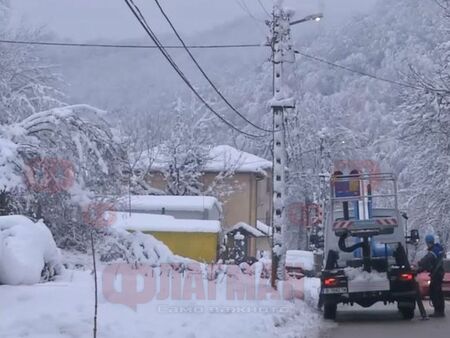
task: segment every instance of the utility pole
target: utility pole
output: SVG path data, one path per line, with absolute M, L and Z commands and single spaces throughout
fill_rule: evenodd
M 273 228 L 272 259 L 272 268 L 271 281 L 272 287 L 276 288 L 277 285 L 276 280 L 281 281 L 285 279 L 285 264 L 286 244 L 285 246 L 286 218 L 285 216 L 286 210 L 285 202 L 286 198 L 286 170 L 287 166 L 286 141 L 286 130 L 287 112 L 295 107 L 295 103 L 290 90 L 285 80 L 285 63 L 295 63 L 295 54 L 292 43 L 290 26 L 301 23 L 311 21 L 320 21 L 323 17 L 322 13 L 310 15 L 302 19 L 291 22 L 294 12 L 283 7 L 283 0 L 274 0 L 273 13 L 273 20 L 271 24 L 271 44 L 273 53 L 272 58 L 274 73 L 274 96 L 270 101 L 273 113 L 273 166 L 272 170 L 273 190 L 272 224 Z
M 273 189 L 273 203 L 272 214 L 273 236 L 272 259 L 272 274 L 271 279 L 272 287 L 277 288 L 276 280 L 280 281 L 285 279 L 285 260 L 286 248 L 285 243 L 286 219 L 285 215 L 286 211 L 285 203 L 286 185 L 286 175 L 287 159 L 285 138 L 286 118 L 285 114 L 287 110 L 294 108 L 294 100 L 291 96 L 290 91 L 285 82 L 284 73 L 284 63 L 288 62 L 291 63 L 295 62 L 295 55 L 291 40 L 290 31 L 290 22 L 293 12 L 284 9 L 282 0 L 274 0 L 272 31 L 272 44 L 273 54 L 272 61 L 274 65 L 274 96 L 270 103 L 273 113 L 273 167 L 272 171 Z

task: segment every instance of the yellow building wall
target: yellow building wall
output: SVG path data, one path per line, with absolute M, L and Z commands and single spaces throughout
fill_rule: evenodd
M 223 202 L 223 216 L 224 216 L 222 224 L 225 229 L 233 226 L 239 222 L 244 222 L 251 225 L 255 225 L 253 215 L 254 209 L 253 205 L 254 201 L 254 184 L 252 184 L 254 179 L 252 174 L 244 173 L 237 173 L 226 180 L 227 188 L 233 191 L 227 196 L 222 198 L 221 202 Z M 215 173 L 206 173 L 202 178 L 205 186 L 209 186 L 217 174 Z
M 169 247 L 169 248 L 174 254 L 193 259 L 202 262 L 216 262 L 218 257 L 217 256 L 219 235 L 216 233 L 206 233 L 200 232 L 196 233 L 186 232 L 146 232 L 162 242 Z
M 242 173 L 236 173 L 231 177 L 227 178 L 224 183 L 227 185 L 226 190 L 231 189 L 233 192 L 221 200 L 223 204 L 223 214 L 222 227 L 225 229 L 229 228 L 240 222 L 244 222 L 252 226 L 256 226 L 257 219 L 269 225 L 271 220 L 272 196 L 272 182 L 270 174 L 265 177 L 257 179 L 257 173 L 252 173 L 244 172 Z M 147 181 L 154 187 L 163 190 L 165 189 L 166 183 L 162 174 L 158 172 L 152 172 Z M 210 186 L 216 177 L 217 173 L 211 172 L 207 172 L 202 177 L 202 181 L 205 187 Z M 251 240 L 249 244 L 249 255 L 254 256 L 257 250 L 265 249 L 265 244 L 262 249 L 259 242 L 255 240 Z

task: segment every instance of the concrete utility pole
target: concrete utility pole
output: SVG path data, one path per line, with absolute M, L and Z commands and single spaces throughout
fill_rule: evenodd
M 290 20 L 293 14 L 293 11 L 286 11 L 282 6 L 283 0 L 275 0 L 273 9 L 272 40 L 274 71 L 274 97 L 270 102 L 273 112 L 273 169 L 272 173 L 273 185 L 273 205 L 272 216 L 273 232 L 272 265 L 272 286 L 276 289 L 276 280 L 285 280 L 285 256 L 286 250 L 284 237 L 286 225 L 285 209 L 286 179 L 286 175 L 287 159 L 285 137 L 285 116 L 286 110 L 294 108 L 294 100 L 284 80 L 284 69 L 283 65 L 286 61 L 291 63 L 295 62 L 295 55 L 290 36 Z
M 285 138 L 286 118 L 285 114 L 291 109 L 295 108 L 295 103 L 290 90 L 285 80 L 284 73 L 284 63 L 295 63 L 295 54 L 292 43 L 290 26 L 296 24 L 311 21 L 318 21 L 324 16 L 321 14 L 310 15 L 302 19 L 291 22 L 294 12 L 283 7 L 283 0 L 274 0 L 273 15 L 273 20 L 271 28 L 271 42 L 273 53 L 272 61 L 274 65 L 274 97 L 269 101 L 273 111 L 273 167 L 272 171 L 273 189 L 273 205 L 272 216 L 273 236 L 272 259 L 272 272 L 271 279 L 272 287 L 276 288 L 276 280 L 281 281 L 285 279 L 285 260 L 286 248 L 285 244 L 286 218 L 285 216 L 286 212 L 285 200 L 286 196 L 286 177 L 287 159 Z

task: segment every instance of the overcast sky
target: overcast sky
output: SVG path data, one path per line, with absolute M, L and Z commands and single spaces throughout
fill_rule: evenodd
M 142 37 L 143 33 L 136 21 L 131 15 L 123 0 L 12 0 L 15 21 L 22 21 L 32 26 L 44 26 L 57 33 L 60 37 L 75 40 L 108 39 L 112 40 L 117 39 Z M 250 20 L 254 20 L 246 12 L 246 7 L 253 16 L 260 19 L 268 17 L 257 0 L 160 0 L 163 6 L 181 32 L 185 34 L 193 34 L 233 20 L 239 17 L 246 17 Z M 323 10 L 327 16 L 329 21 L 344 18 L 358 11 L 366 10 L 377 0 L 285 0 L 288 6 L 295 9 L 298 17 Z M 154 29 L 160 32 L 166 32 L 170 29 L 163 23 L 159 13 L 152 0 L 134 0 L 140 6 Z M 273 0 L 261 0 L 262 3 L 269 11 Z

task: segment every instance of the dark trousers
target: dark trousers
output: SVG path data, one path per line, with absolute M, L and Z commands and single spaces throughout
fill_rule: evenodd
M 442 278 L 432 278 L 430 284 L 430 298 L 434 308 L 436 314 L 437 313 L 441 313 L 441 314 L 445 312 L 445 302 L 444 295 L 442 289 Z

